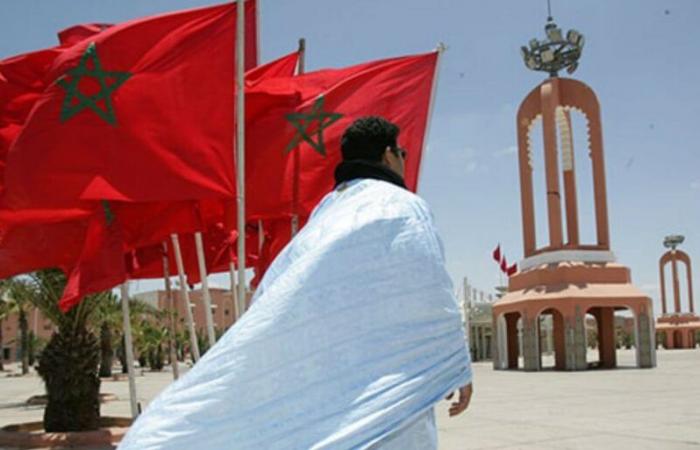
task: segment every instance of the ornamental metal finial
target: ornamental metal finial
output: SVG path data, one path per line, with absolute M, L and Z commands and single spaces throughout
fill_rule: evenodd
M 664 238 L 663 244 L 666 248 L 670 248 L 671 250 L 675 250 L 677 246 L 678 246 L 684 242 L 684 236 L 680 235 L 669 235 Z
M 566 35 L 566 39 L 564 39 L 562 31 L 554 22 L 552 16 L 550 15 L 545 26 L 546 39 L 540 41 L 535 38 L 531 39 L 528 46 L 521 46 L 521 53 L 526 66 L 532 70 L 548 72 L 551 77 L 557 77 L 559 71 L 565 68 L 569 74 L 573 73 L 578 66 L 578 61 L 581 55 L 585 40 L 583 35 L 574 29 L 569 30 Z

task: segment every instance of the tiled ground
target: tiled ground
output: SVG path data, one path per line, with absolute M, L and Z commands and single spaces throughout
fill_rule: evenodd
M 510 449 L 627 449 L 700 449 L 700 350 L 658 351 L 658 368 L 642 370 L 630 368 L 571 373 L 550 371 L 535 373 L 493 371 L 490 363 L 475 363 L 475 393 L 470 410 L 456 418 L 449 418 L 446 413 L 448 402 L 438 405 L 439 448 L 446 450 L 505 448 Z M 0 373 L 0 425 L 42 419 L 42 407 L 26 407 L 23 402 L 32 395 L 42 393 L 42 384 L 36 376 L 12 377 Z M 119 399 L 103 404 L 103 415 L 129 416 L 128 383 L 124 381 L 103 381 L 102 391 L 116 394 Z M 171 372 L 146 373 L 137 377 L 138 396 L 144 404 L 155 396 L 172 379 Z M 632 352 L 622 350 L 617 353 L 621 364 L 632 366 Z

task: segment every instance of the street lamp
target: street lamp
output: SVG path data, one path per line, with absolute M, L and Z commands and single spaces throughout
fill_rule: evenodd
M 531 39 L 528 46 L 521 46 L 521 55 L 526 66 L 531 70 L 548 72 L 551 77 L 557 77 L 560 70 L 566 69 L 567 73 L 571 74 L 578 68 L 578 61 L 581 55 L 585 40 L 583 35 L 575 30 L 569 30 L 564 38 L 562 31 L 554 22 L 552 17 L 549 15 L 545 29 L 546 38 L 541 41 L 537 39 Z
M 682 235 L 669 235 L 664 238 L 663 244 L 666 248 L 670 248 L 671 250 L 675 250 L 677 246 L 678 246 L 684 242 L 684 236 Z

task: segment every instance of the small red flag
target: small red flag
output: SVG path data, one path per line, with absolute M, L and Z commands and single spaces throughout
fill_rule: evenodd
M 517 263 L 514 263 L 514 264 L 507 268 L 507 275 L 510 276 L 511 276 L 517 272 Z
M 500 268 L 505 274 L 507 271 L 507 263 L 506 258 L 504 253 L 500 262 Z
M 68 47 L 76 44 L 83 40 L 88 38 L 112 26 L 112 24 L 96 23 L 91 24 L 78 24 L 58 32 L 58 38 L 61 46 Z
M 123 237 L 119 225 L 110 208 L 105 202 L 102 207 L 98 207 L 89 221 L 82 251 L 78 260 L 69 273 L 68 280 L 59 304 L 60 309 L 65 312 L 81 301 L 84 296 L 110 289 L 116 285 L 126 280 L 126 271 L 124 261 Z
M 492 254 L 494 260 L 499 263 L 501 262 L 501 253 L 500 244 L 498 244 L 498 245 L 494 250 Z

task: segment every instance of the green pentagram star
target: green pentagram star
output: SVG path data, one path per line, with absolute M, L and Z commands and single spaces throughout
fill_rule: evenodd
M 110 203 L 106 200 L 102 200 L 101 202 L 105 216 L 106 222 L 108 226 L 111 225 L 114 220 L 115 216 L 113 211 L 112 211 Z
M 325 101 L 324 96 L 321 95 L 314 103 L 311 109 L 308 113 L 291 113 L 286 115 L 286 118 L 298 132 L 287 146 L 284 153 L 287 154 L 293 149 L 302 141 L 306 142 L 317 152 L 323 156 L 327 156 L 323 136 L 323 131 L 344 116 L 339 113 L 322 111 Z M 318 121 L 318 127 L 315 133 L 309 133 L 309 129 L 315 121 Z
M 118 88 L 132 75 L 128 72 L 105 71 L 102 67 L 97 54 L 95 42 L 89 44 L 77 67 L 69 70 L 62 78 L 58 80 L 58 84 L 66 91 L 61 110 L 61 122 L 68 120 L 84 109 L 89 108 L 101 118 L 111 125 L 116 125 L 116 118 L 112 104 L 111 94 Z M 85 95 L 79 89 L 79 83 L 82 77 L 92 77 L 98 80 L 100 91 L 92 95 Z M 104 99 L 104 109 L 97 104 Z M 93 68 L 88 67 L 88 61 L 92 62 Z M 113 79 L 112 83 L 108 85 L 108 79 Z M 74 103 L 77 98 L 78 102 Z

